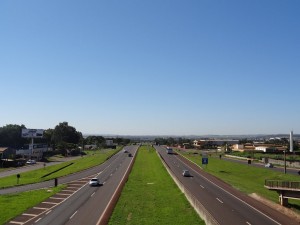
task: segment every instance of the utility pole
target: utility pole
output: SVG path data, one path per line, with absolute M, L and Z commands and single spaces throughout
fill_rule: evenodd
M 284 174 L 286 174 L 286 150 L 284 150 Z

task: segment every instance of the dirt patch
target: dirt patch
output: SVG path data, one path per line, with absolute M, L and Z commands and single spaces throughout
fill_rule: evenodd
M 127 219 L 127 221 L 130 221 L 132 217 L 132 213 L 129 213 Z
M 249 196 L 266 205 L 280 212 L 282 212 L 286 215 L 294 219 L 299 223 L 300 223 L 300 215 L 292 210 L 290 209 L 275 203 L 256 194 L 257 193 L 253 193 L 249 195 Z

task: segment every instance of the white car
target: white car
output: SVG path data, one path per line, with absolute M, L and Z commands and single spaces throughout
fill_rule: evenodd
M 27 161 L 26 164 L 36 164 L 36 161 L 35 160 L 31 160 L 31 159 Z
M 92 186 L 100 186 L 100 183 L 98 178 L 93 178 L 89 181 L 89 185 Z
M 268 163 L 264 166 L 267 168 L 273 168 L 274 167 L 272 163 Z

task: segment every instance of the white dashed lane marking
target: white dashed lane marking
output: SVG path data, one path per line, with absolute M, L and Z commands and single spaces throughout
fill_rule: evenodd
M 223 203 L 219 198 L 215 198 L 221 203 Z

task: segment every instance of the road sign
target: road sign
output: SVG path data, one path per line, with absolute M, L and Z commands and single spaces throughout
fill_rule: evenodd
M 208 158 L 202 158 L 202 164 L 208 164 Z
M 22 138 L 42 138 L 43 136 L 43 134 L 44 130 L 42 129 L 24 129 L 23 127 L 21 135 Z

